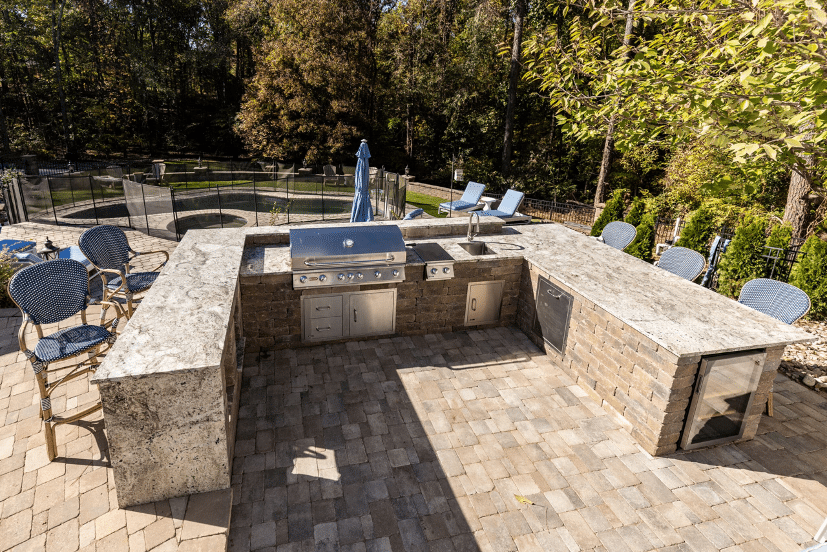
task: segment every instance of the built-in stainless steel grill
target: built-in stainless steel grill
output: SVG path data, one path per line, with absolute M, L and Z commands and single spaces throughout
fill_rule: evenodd
M 362 226 L 358 227 L 343 227 L 290 229 L 290 252 L 294 289 L 301 288 L 347 285 L 361 285 L 404 281 L 404 270 L 406 259 L 405 243 L 400 230 L 397 226 Z

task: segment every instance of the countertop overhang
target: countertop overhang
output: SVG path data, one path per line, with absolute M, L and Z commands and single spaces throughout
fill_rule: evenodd
M 502 219 L 484 217 L 482 234 L 475 239 L 486 242 L 496 255 L 472 256 L 457 244 L 466 240 L 467 217 L 452 219 L 381 222 L 367 224 L 399 224 L 407 241 L 439 243 L 458 262 L 488 262 L 503 258 L 520 257 L 544 271 L 679 358 L 772 347 L 815 340 L 813 336 L 581 234 L 558 224 L 538 224 L 504 228 Z M 219 367 L 238 279 L 290 273 L 288 237 L 290 226 L 188 231 L 157 280 L 98 369 L 92 381 L 98 383 L 131 377 Z M 412 265 L 422 264 L 409 247 L 408 262 Z

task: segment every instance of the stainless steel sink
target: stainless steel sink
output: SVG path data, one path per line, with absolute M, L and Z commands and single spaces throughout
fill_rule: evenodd
M 494 254 L 493 250 L 487 246 L 485 242 L 462 242 L 458 245 L 470 254 L 475 256 L 482 255 L 487 255 Z

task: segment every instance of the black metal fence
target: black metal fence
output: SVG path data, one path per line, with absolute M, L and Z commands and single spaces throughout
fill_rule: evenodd
M 353 167 L 344 167 L 329 176 L 313 174 L 313 168 L 294 171 L 291 164 L 235 164 L 179 162 L 147 163 L 139 165 L 101 167 L 82 173 L 36 176 L 19 176 L 5 192 L 10 222 L 32 221 L 60 225 L 83 225 L 108 224 L 139 229 L 147 234 L 172 239 L 180 239 L 187 230 L 197 228 L 216 228 L 338 220 L 349 220 L 355 193 Z M 369 194 L 375 217 L 389 219 L 405 217 L 407 178 L 375 167 L 370 175 Z
M 563 223 L 563 222 L 590 227 L 594 223 L 595 217 L 595 208 L 587 205 L 571 202 L 559 202 L 548 200 L 525 198 L 518 210 L 520 213 L 528 215 L 534 218 Z M 502 199 L 504 194 L 499 194 L 487 193 L 484 195 L 498 199 Z

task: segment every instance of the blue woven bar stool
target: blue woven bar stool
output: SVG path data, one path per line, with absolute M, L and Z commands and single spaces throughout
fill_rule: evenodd
M 101 225 L 86 230 L 79 239 L 79 246 L 82 252 L 100 272 L 103 281 L 104 301 L 116 296 L 125 296 L 127 303 L 127 318 L 131 318 L 134 312 L 133 301 L 134 294 L 142 292 L 150 288 L 158 276 L 158 272 L 166 263 L 170 255 L 165 251 L 136 252 L 130 248 L 126 235 L 120 228 L 109 225 Z M 166 258 L 158 267 L 148 272 L 130 272 L 130 264 L 138 255 L 163 254 Z
M 788 324 L 793 324 L 802 317 L 810 310 L 811 304 L 810 299 L 804 291 L 787 283 L 765 278 L 758 278 L 749 281 L 743 286 L 739 296 L 738 302 Z M 767 405 L 768 416 L 773 416 L 773 399 L 772 392 L 769 393 Z
M 106 301 L 100 303 L 102 307 L 99 325 L 87 324 L 86 310 L 89 306 L 98 303 L 90 298 L 87 270 L 80 262 L 69 259 L 57 259 L 32 265 L 17 272 L 9 281 L 8 290 L 10 297 L 22 312 L 23 320 L 18 335 L 20 349 L 32 365 L 41 398 L 41 416 L 44 422 L 48 457 L 51 462 L 58 454 L 54 426 L 75 421 L 101 409 L 101 403 L 69 416 L 55 416 L 52 411 L 51 396 L 59 386 L 97 368 L 100 356 L 107 351 L 116 340 L 116 330 L 123 312 L 118 304 Z M 44 337 L 41 325 L 58 323 L 79 314 L 81 315 L 81 325 L 65 328 Z M 33 323 L 39 340 L 33 349 L 29 349 L 25 338 L 26 328 Z M 114 307 L 116 316 L 111 320 L 106 322 L 106 313 L 109 307 Z M 78 360 L 70 363 L 62 362 L 57 367 L 52 364 L 63 360 Z
M 623 251 L 636 237 L 636 228 L 630 224 L 620 221 L 613 221 L 605 226 L 600 237 L 604 243 L 619 250 Z
M 676 246 L 668 249 L 663 253 L 655 265 L 686 280 L 693 281 L 700 275 L 704 268 L 706 262 L 703 256 L 694 250 Z

